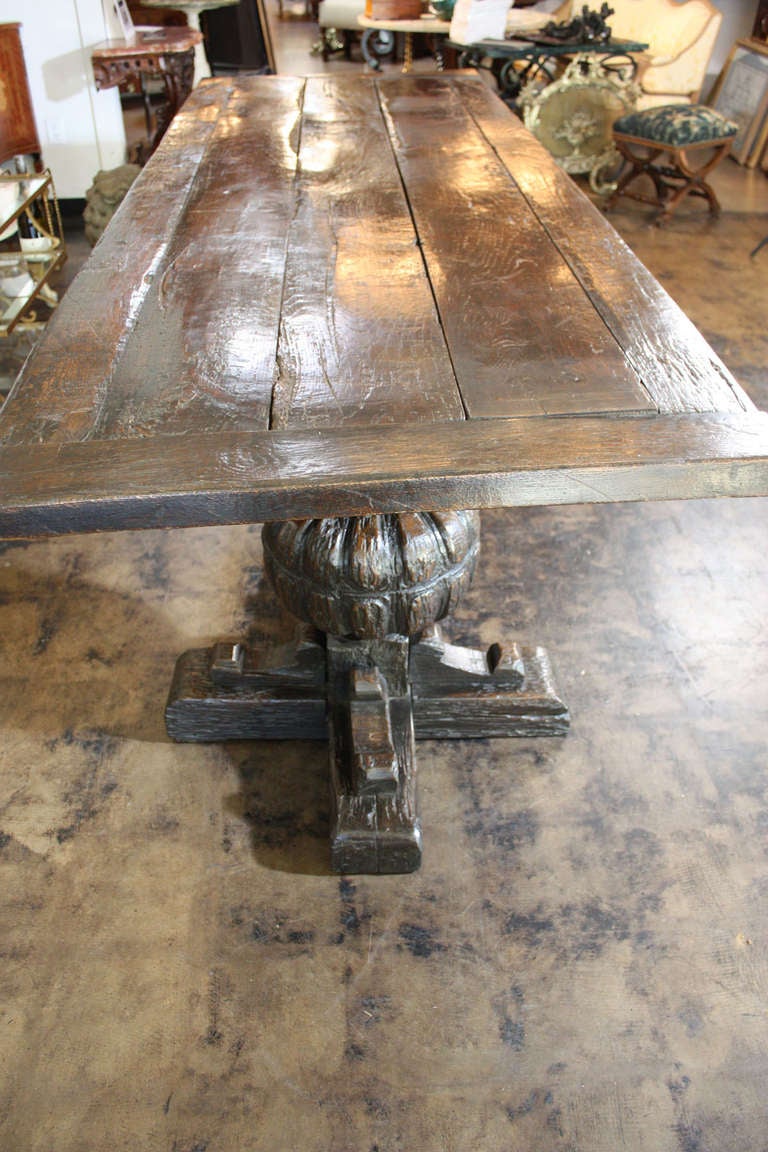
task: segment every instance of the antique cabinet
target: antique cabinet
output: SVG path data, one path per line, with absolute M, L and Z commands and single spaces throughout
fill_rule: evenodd
M 0 24 L 0 163 L 20 154 L 30 154 L 39 155 L 41 151 L 32 107 L 25 63 L 22 49 L 18 23 Z

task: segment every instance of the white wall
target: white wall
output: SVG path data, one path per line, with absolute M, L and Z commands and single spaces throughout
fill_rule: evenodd
M 753 26 L 758 6 L 757 0 L 711 0 L 723 14 L 723 19 L 708 70 L 714 77 L 721 69 L 735 40 L 749 37 Z
M 59 198 L 82 198 L 98 170 L 113 168 L 125 161 L 125 133 L 117 89 L 96 92 L 90 60 L 90 46 L 106 38 L 107 33 L 101 0 L 0 0 L 0 22 L 21 22 L 21 35 L 33 106 L 45 165 L 51 168 Z

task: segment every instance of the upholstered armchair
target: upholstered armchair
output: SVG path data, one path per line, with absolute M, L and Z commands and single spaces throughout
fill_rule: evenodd
M 615 38 L 635 40 L 648 43 L 650 48 L 638 59 L 639 68 L 637 80 L 641 87 L 640 108 L 663 104 L 694 102 L 698 98 L 722 19 L 722 13 L 708 0 L 608 0 L 615 11 L 608 21 Z M 580 14 L 584 0 L 566 0 L 552 13 L 552 19 L 561 22 Z

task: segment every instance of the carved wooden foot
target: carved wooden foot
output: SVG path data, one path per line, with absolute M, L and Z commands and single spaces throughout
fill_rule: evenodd
M 329 739 L 330 771 L 333 803 L 332 866 L 338 872 L 399 873 L 417 869 L 421 859 L 421 832 L 416 803 L 414 739 L 563 735 L 569 724 L 568 712 L 557 693 L 545 651 L 493 644 L 486 652 L 447 644 L 434 621 L 445 614 L 469 579 L 477 552 L 477 515 L 456 512 L 437 517 L 370 517 L 357 521 L 323 521 L 267 526 L 264 533 L 266 566 L 284 602 L 295 614 L 325 626 L 330 636 L 306 628 L 296 645 L 251 652 L 239 644 L 187 652 L 178 662 L 166 712 L 168 734 L 178 741 L 217 741 L 251 739 Z
M 422 847 L 421 826 L 417 815 L 413 713 L 408 674 L 408 638 L 394 637 L 377 642 L 328 640 L 327 663 L 328 722 L 330 745 L 331 792 L 334 809 L 331 836 L 332 868 L 345 873 L 405 873 L 420 867 Z

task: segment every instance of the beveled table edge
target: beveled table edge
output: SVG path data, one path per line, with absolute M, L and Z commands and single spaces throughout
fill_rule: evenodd
M 423 510 L 768 495 L 768 413 L 752 412 L 669 415 L 610 420 L 600 416 L 487 420 L 365 429 L 354 428 L 289 432 L 232 432 L 6 447 L 0 450 L 0 536 L 9 539 L 77 532 L 231 524 L 300 518 Z

